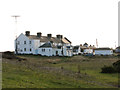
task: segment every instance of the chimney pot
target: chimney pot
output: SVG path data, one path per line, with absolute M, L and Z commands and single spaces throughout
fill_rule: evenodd
M 30 36 L 30 31 L 26 31 L 25 34 L 26 36 Z
M 50 38 L 52 37 L 52 34 L 47 34 L 47 37 Z
M 40 33 L 39 31 L 37 34 L 37 37 L 41 37 L 42 35 L 41 31 Z
M 56 35 L 57 38 L 60 39 L 62 38 L 62 35 Z
M 79 45 L 82 46 L 82 44 Z

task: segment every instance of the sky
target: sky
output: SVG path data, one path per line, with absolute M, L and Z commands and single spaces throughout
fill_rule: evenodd
M 15 35 L 19 36 L 21 33 L 25 33 L 25 31 L 30 31 L 30 34 L 35 35 L 36 35 L 37 32 L 41 32 L 43 36 L 46 36 L 49 32 L 50 34 L 51 32 L 52 36 L 56 36 L 58 34 L 62 34 L 63 36 L 68 38 L 72 43 L 72 45 L 78 45 L 83 44 L 86 42 L 90 45 L 96 45 L 96 38 L 98 42 L 98 47 L 106 47 L 115 48 L 115 46 L 118 46 L 118 1 L 120 0 L 0 0 L 0 42 L 1 40 L 0 47 L 0 51 L 14 51 L 14 45 Z M 10 17 L 14 15 L 20 15 L 20 16 L 17 20 L 17 31 L 16 28 L 15 19 L 16 18 Z

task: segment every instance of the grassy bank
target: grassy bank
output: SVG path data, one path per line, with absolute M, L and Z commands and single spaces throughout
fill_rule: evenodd
M 117 73 L 113 74 L 106 74 L 100 73 L 101 71 L 101 67 L 103 67 L 105 65 L 112 65 L 112 63 L 118 60 L 118 58 L 113 56 L 101 56 L 87 57 L 83 56 L 65 57 L 47 57 L 28 55 L 18 55 L 18 57 L 23 58 L 25 58 L 25 60 L 20 61 L 17 59 L 7 59 L 3 58 L 3 84 L 3 88 L 46 88 L 117 88 L 118 80 L 118 75 Z

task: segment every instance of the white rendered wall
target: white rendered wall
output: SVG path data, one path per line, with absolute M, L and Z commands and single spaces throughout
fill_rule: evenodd
M 39 48 L 38 50 L 38 54 L 42 55 L 43 56 L 52 56 L 53 55 L 53 51 L 52 48 Z M 41 51 L 44 49 L 45 49 L 45 51 Z
M 113 53 L 113 51 L 111 50 L 95 50 L 95 55 L 112 55 Z
M 84 53 L 93 53 L 93 49 L 84 49 Z
M 23 34 L 19 34 L 21 35 L 17 38 L 17 44 L 18 53 L 21 54 L 35 54 L 35 50 L 40 46 L 40 40 L 36 40 L 30 39 Z M 24 44 L 24 41 L 26 41 L 26 44 Z M 26 51 L 23 49 L 26 48 Z M 30 43 L 31 40 L 31 45 Z M 16 44 L 16 40 L 15 43 Z M 31 48 L 31 52 L 30 50 Z M 18 42 L 19 42 L 19 43 L 18 44 Z M 15 45 L 15 46 L 16 46 L 16 45 Z

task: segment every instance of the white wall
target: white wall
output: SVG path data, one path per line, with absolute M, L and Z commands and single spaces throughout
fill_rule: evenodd
M 17 39 L 17 44 L 18 42 L 20 43 L 18 44 L 17 45 L 18 47 L 17 46 L 18 50 L 18 53 L 21 54 L 36 54 L 35 50 L 36 52 L 36 50 L 40 45 L 40 40 L 36 40 L 30 39 L 23 34 L 20 34 L 18 38 Z M 24 41 L 26 41 L 26 44 L 24 44 Z M 15 42 L 15 46 L 16 46 L 16 41 Z M 26 47 L 26 51 L 24 50 Z M 30 43 L 31 40 L 31 45 Z M 31 52 L 30 50 L 31 48 Z
M 64 48 L 63 51 L 63 55 L 62 54 L 62 49 L 52 48 L 39 48 L 38 50 L 38 54 L 39 54 L 43 56 L 56 56 L 56 55 L 60 56 L 73 56 L 73 54 L 72 50 L 68 50 Z M 45 49 L 45 51 L 42 51 L 42 49 Z M 57 53 L 56 54 L 56 52 L 57 52 Z
M 84 53 L 93 53 L 93 49 L 84 49 Z
M 72 53 L 75 55 L 77 55 L 81 53 L 81 48 L 80 47 L 74 52 Z
M 113 51 L 111 50 L 95 50 L 95 55 L 112 55 L 113 53 Z
M 52 48 L 40 48 L 38 50 L 38 54 L 42 55 L 43 56 L 53 56 L 54 53 Z M 44 49 L 45 51 L 42 50 Z

